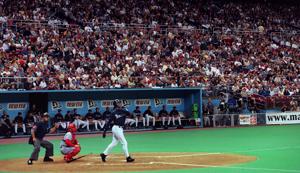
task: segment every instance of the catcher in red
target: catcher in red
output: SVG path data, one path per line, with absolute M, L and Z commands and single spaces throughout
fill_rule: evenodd
M 68 163 L 72 161 L 77 160 L 72 158 L 77 155 L 80 152 L 81 148 L 76 138 L 75 131 L 76 133 L 76 128 L 75 124 L 70 123 L 68 127 L 68 132 L 64 135 L 64 139 L 61 141 L 60 146 L 61 153 L 64 155 L 64 160 Z

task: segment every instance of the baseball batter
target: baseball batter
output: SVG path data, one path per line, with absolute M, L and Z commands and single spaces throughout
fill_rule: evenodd
M 70 162 L 72 161 L 74 156 L 75 156 L 80 152 L 81 148 L 76 138 L 75 131 L 76 133 L 76 127 L 73 123 L 68 126 L 68 131 L 65 135 L 63 139 L 60 144 L 60 150 L 63 155 L 64 155 L 64 159 L 66 162 Z
M 103 136 L 104 139 L 106 136 L 106 132 L 110 124 L 113 122 L 114 124 L 112 128 L 112 132 L 113 136 L 111 144 L 110 143 L 104 152 L 100 154 L 100 156 L 103 162 L 106 162 L 106 158 L 109 153 L 110 155 L 111 150 L 118 144 L 119 141 L 122 145 L 122 148 L 126 158 L 127 163 L 128 162 L 132 162 L 136 159 L 131 158 L 128 151 L 128 145 L 123 132 L 123 128 L 125 124 L 126 117 L 129 113 L 130 114 L 125 108 L 121 108 L 123 107 L 122 101 L 121 101 L 117 99 L 113 102 L 114 107 L 115 107 L 109 119 L 109 120 L 104 129 Z

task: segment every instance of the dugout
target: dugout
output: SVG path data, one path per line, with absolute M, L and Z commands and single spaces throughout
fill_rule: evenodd
M 65 114 L 67 110 L 77 109 L 77 112 L 82 115 L 86 115 L 88 108 L 93 110 L 98 106 L 102 112 L 107 107 L 111 107 L 111 104 L 114 99 L 121 99 L 126 105 L 129 111 L 133 111 L 136 106 L 140 106 L 141 110 L 142 111 L 146 110 L 148 106 L 151 106 L 154 112 L 159 112 L 163 104 L 167 105 L 167 110 L 170 111 L 174 105 L 176 106 L 179 112 L 183 113 L 185 117 L 191 118 L 197 116 L 198 118 L 202 118 L 202 90 L 199 88 L 144 88 L 140 89 L 98 89 L 76 90 L 51 90 L 29 91 L 0 91 L 0 111 L 6 110 L 13 119 L 17 114 L 17 112 L 22 112 L 24 117 L 32 105 L 36 105 L 36 107 L 44 112 L 48 111 L 51 117 L 56 113 L 58 109 L 61 109 L 63 114 Z M 192 110 L 194 104 L 196 104 L 198 109 L 194 113 Z

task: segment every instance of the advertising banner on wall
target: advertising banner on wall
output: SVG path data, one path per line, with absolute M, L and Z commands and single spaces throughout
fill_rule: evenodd
M 19 113 L 17 112 L 21 112 L 24 117 L 27 113 L 29 109 L 29 103 L 25 102 L 13 102 L 11 103 L 0 103 L 0 115 L 2 115 L 3 111 L 6 111 L 12 120 L 17 114 Z
M 266 113 L 266 124 L 296 124 L 300 123 L 300 112 L 284 112 L 280 113 Z
M 92 111 L 95 111 L 95 108 L 98 107 L 102 113 L 108 106 L 111 110 L 113 107 L 113 101 L 115 100 L 93 100 L 89 99 L 91 100 L 77 101 L 49 101 L 48 104 L 48 111 L 50 115 L 54 115 L 57 113 L 58 109 L 62 109 L 62 114 L 65 114 L 67 110 L 68 111 L 74 111 L 72 110 L 76 108 L 78 113 L 82 115 L 86 115 L 88 109 L 92 109 Z M 159 112 L 162 108 L 163 105 L 166 105 L 167 111 L 171 111 L 174 105 L 175 106 L 176 106 L 178 111 L 183 112 L 184 110 L 184 99 L 176 98 L 169 99 L 171 98 L 165 99 L 160 98 L 158 99 L 121 99 L 124 105 L 129 111 L 133 111 L 136 107 L 136 106 L 140 106 L 140 108 L 142 112 L 146 110 L 148 106 L 151 106 L 153 111 L 155 112 Z
M 8 103 L 7 106 L 7 110 L 26 110 L 27 109 L 27 105 L 29 104 L 25 103 Z
M 182 103 L 182 99 L 178 98 L 168 98 L 170 99 L 166 99 L 166 104 L 168 105 L 172 105 L 176 106 L 177 105 L 181 105 Z
M 240 125 L 256 125 L 257 123 L 257 115 L 255 114 L 241 114 L 240 113 L 239 118 Z
M 151 104 L 150 99 L 139 99 L 135 100 L 135 106 L 150 106 Z
M 83 106 L 83 101 L 66 101 L 65 105 L 66 103 L 66 108 L 73 109 L 78 108 L 82 108 Z
M 113 101 L 115 100 L 102 100 L 101 103 L 101 107 L 104 108 L 108 107 L 111 108 L 113 107 Z

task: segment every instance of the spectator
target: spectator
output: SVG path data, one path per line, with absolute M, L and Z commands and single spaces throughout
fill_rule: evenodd
M 244 108 L 244 104 L 243 106 L 244 102 L 243 104 L 243 99 L 241 96 L 239 99 L 238 97 L 237 104 L 238 113 L 241 113 Z
M 26 129 L 24 120 L 21 112 L 18 112 L 18 113 L 13 122 L 15 125 L 15 134 L 18 134 L 18 129 L 21 128 L 22 128 L 23 132 L 23 134 L 26 134 Z
M 298 105 L 297 101 L 293 100 L 290 101 L 291 111 L 297 111 Z
M 218 108 L 220 112 L 220 114 L 226 114 L 227 112 L 227 108 L 228 106 L 224 99 L 222 99 L 220 103 Z
M 219 126 L 225 126 L 228 119 L 227 111 L 228 109 L 228 105 L 225 101 L 225 99 L 222 99 L 219 105 L 219 108 L 218 106 L 221 115 L 216 117 L 219 118 L 214 121 L 218 122 Z M 235 99 L 234 102 L 231 103 L 233 104 L 235 103 Z M 234 107 L 232 104 L 232 108 Z
M 207 107 L 204 103 L 202 109 L 203 116 L 204 124 L 205 127 L 210 127 L 211 126 L 210 119 L 208 115 L 208 111 L 209 112 Z
M 281 111 L 281 112 L 285 112 L 289 110 L 287 106 L 286 105 L 282 106 Z
M 233 97 L 232 97 L 228 99 L 227 105 L 229 113 L 233 113 L 237 112 L 237 100 Z M 223 105 L 222 106 L 223 108 Z
M 207 112 L 208 110 L 207 114 L 209 115 L 213 115 L 214 113 L 214 106 L 210 98 L 209 98 L 206 106 L 207 108 Z

